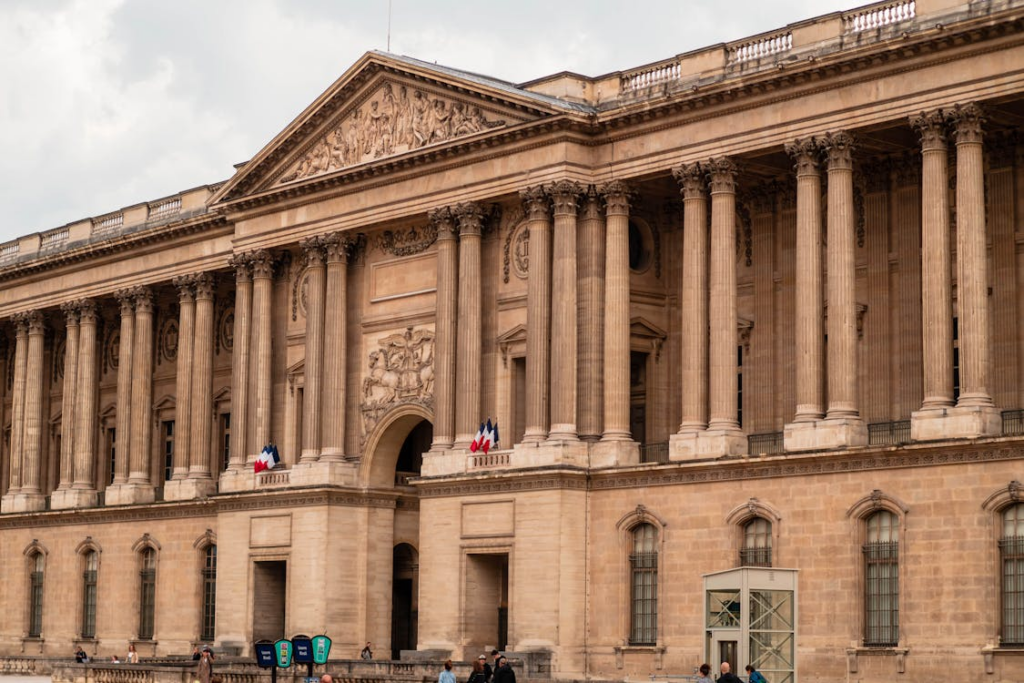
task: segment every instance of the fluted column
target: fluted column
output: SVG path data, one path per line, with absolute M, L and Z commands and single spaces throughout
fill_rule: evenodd
M 543 187 L 537 186 L 522 190 L 520 194 L 527 220 L 529 260 L 527 299 L 526 394 L 526 423 L 523 442 L 541 442 L 547 438 L 549 427 L 549 399 L 551 308 L 551 233 L 550 200 Z
M 324 364 L 322 439 L 321 461 L 339 461 L 343 459 L 345 440 L 346 382 L 348 289 L 347 285 L 349 253 L 352 241 L 349 235 L 334 233 L 323 238 L 326 255 L 326 301 L 323 356 Z
M 129 454 L 131 450 L 132 428 L 132 385 L 134 357 L 134 332 L 135 328 L 134 313 L 134 297 L 131 290 L 121 290 L 114 294 L 120 305 L 120 330 L 118 360 L 116 434 L 118 446 L 115 454 L 114 477 L 113 486 L 127 484 L 129 472 Z
M 43 416 L 42 412 L 44 385 L 44 343 L 46 328 L 43 316 L 40 311 L 32 311 L 27 315 L 28 327 L 28 342 L 26 366 L 22 478 L 21 494 L 34 497 L 42 494 L 41 485 L 41 452 L 43 432 Z
M 578 295 L 579 315 L 578 338 L 578 421 L 580 438 L 586 441 L 595 441 L 600 439 L 603 429 L 603 351 L 605 239 L 605 220 L 601 210 L 601 198 L 594 187 L 590 185 L 582 199 L 577 240 L 578 262 Z
M 79 347 L 80 330 L 79 325 L 79 303 L 75 301 L 62 304 L 61 309 L 65 315 L 66 327 L 61 423 L 61 446 L 58 491 L 69 489 L 74 481 L 75 425 L 75 412 L 78 404 L 76 388 L 78 377 Z
M 22 484 L 22 466 L 24 447 L 25 394 L 26 390 L 28 347 L 28 314 L 21 313 L 11 316 L 16 332 L 13 386 L 12 397 L 12 426 L 11 445 L 9 453 L 9 481 L 8 494 L 19 494 Z
M 247 426 L 249 421 L 250 397 L 248 390 L 251 363 L 250 354 L 251 343 L 252 270 L 248 255 L 235 254 L 230 263 L 234 268 L 236 281 L 233 343 L 232 356 L 232 410 L 231 414 L 232 426 L 230 440 L 230 458 L 229 469 L 234 472 L 240 472 L 244 467 L 249 449 Z
M 189 468 L 189 479 L 211 479 L 210 448 L 212 433 L 213 407 L 212 395 L 214 342 L 214 279 L 208 272 L 195 276 L 195 318 L 194 357 L 192 387 L 193 392 Z
M 681 363 L 682 369 L 682 419 L 679 430 L 680 434 L 697 433 L 707 428 L 708 370 L 708 250 L 707 204 L 705 171 L 699 163 L 681 165 L 672 171 L 681 186 L 684 204 L 683 266 L 681 279 L 682 345 Z
M 73 488 L 87 492 L 87 497 L 78 501 L 83 504 L 95 504 L 96 474 L 96 452 L 95 445 L 98 416 L 98 357 L 97 352 L 98 318 L 95 301 L 90 300 L 79 301 L 80 331 L 76 391 Z
M 429 219 L 437 231 L 437 295 L 435 329 L 435 411 L 432 449 L 448 449 L 452 447 L 455 435 L 455 392 L 456 342 L 458 291 L 458 230 L 454 216 L 446 206 L 429 212 Z
M 859 418 L 857 396 L 857 348 L 855 285 L 855 226 L 853 200 L 853 139 L 847 132 L 828 133 L 821 142 L 828 159 L 828 320 L 828 404 L 827 419 Z
M 322 237 L 314 237 L 300 241 L 306 261 L 307 275 L 307 305 L 305 343 L 302 442 L 301 462 L 311 462 L 319 459 L 321 443 L 322 382 L 324 371 L 325 281 L 325 254 Z
M 567 441 L 578 440 L 577 425 L 577 204 L 582 188 L 576 182 L 560 181 L 548 189 L 552 199 L 554 219 L 553 228 L 551 323 L 551 413 L 550 440 Z
M 941 410 L 953 405 L 952 313 L 951 264 L 947 163 L 946 120 L 940 111 L 931 111 L 910 118 L 910 124 L 921 135 L 922 155 L 922 236 L 921 245 L 923 358 L 924 374 L 923 378 L 924 396 L 921 410 Z
M 726 157 L 708 161 L 712 210 L 709 281 L 709 324 L 710 336 L 709 359 L 709 430 L 739 431 L 737 404 L 737 308 L 735 239 L 736 211 L 736 165 Z
M 152 435 L 152 424 L 153 308 L 153 298 L 151 290 L 145 287 L 137 287 L 134 292 L 135 306 L 135 327 L 132 390 L 131 388 L 132 419 L 129 473 L 128 481 L 130 485 L 146 488 L 152 486 L 150 474 Z
M 273 262 L 269 252 L 261 250 L 254 253 L 252 261 L 253 269 L 253 340 L 255 367 L 251 389 L 252 403 L 255 407 L 253 426 L 253 439 L 249 449 L 258 451 L 271 441 L 272 401 L 272 348 L 271 343 Z
M 621 181 L 614 181 L 602 187 L 606 205 L 605 327 L 604 332 L 604 427 L 602 441 L 632 441 L 629 414 L 630 368 L 630 282 L 629 259 L 629 188 Z
M 173 283 L 179 294 L 179 319 L 176 385 L 175 446 L 173 457 L 172 480 L 179 480 L 188 477 L 190 459 L 192 426 L 193 377 L 195 322 L 194 276 L 186 275 L 174 279 Z
M 796 392 L 797 403 L 794 423 L 813 422 L 824 416 L 823 379 L 823 361 L 824 337 L 822 288 L 821 177 L 818 163 L 819 151 L 817 143 L 812 139 L 802 139 L 786 145 L 786 150 L 795 162 L 797 183 L 796 276 L 795 336 Z
M 474 203 L 465 203 L 454 207 L 453 212 L 458 220 L 460 237 L 459 262 L 457 354 L 458 360 L 456 368 L 456 432 L 455 447 L 467 448 L 475 436 L 481 415 L 480 401 L 482 356 L 481 235 L 483 220 L 483 211 L 481 205 Z
M 957 170 L 956 204 L 957 208 L 957 277 L 960 361 L 960 392 L 957 407 L 993 407 L 990 385 L 990 356 L 987 265 L 982 136 L 983 113 L 976 103 L 956 106 L 949 115 L 955 127 Z

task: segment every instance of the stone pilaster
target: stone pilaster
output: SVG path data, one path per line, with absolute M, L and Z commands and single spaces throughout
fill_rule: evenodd
M 190 445 L 189 480 L 201 480 L 194 484 L 197 494 L 209 493 L 212 485 L 210 452 L 212 437 L 213 405 L 214 307 L 214 279 L 208 272 L 195 276 L 195 296 L 196 304 L 195 319 L 194 358 L 192 386 L 193 394 L 191 421 L 192 431 Z
M 302 440 L 301 463 L 315 462 L 320 456 L 321 439 L 322 383 L 324 372 L 325 291 L 326 283 L 325 262 L 326 256 L 322 238 L 314 237 L 300 241 L 306 262 L 307 312 L 306 316 Z
M 153 498 L 153 483 L 150 475 L 152 435 L 153 337 L 153 293 L 148 287 L 137 287 L 134 291 L 135 313 L 135 325 L 131 398 L 132 406 L 132 422 L 129 461 L 128 486 L 136 490 L 131 494 L 133 502 L 150 502 Z
M 560 181 L 547 189 L 552 200 L 554 219 L 554 232 L 552 262 L 551 339 L 551 412 L 550 441 L 577 441 L 577 208 L 581 187 L 576 182 Z
M 455 430 L 455 382 L 458 288 L 458 229 L 454 217 L 448 207 L 432 210 L 429 214 L 429 220 L 437 231 L 437 297 L 435 327 L 435 416 L 432 449 L 442 450 L 451 448 L 454 442 Z
M 271 344 L 273 259 L 268 251 L 261 250 L 254 253 L 252 257 L 253 277 L 253 314 L 252 319 L 253 351 L 255 367 L 250 388 L 251 404 L 255 407 L 252 436 L 249 446 L 251 451 L 257 453 L 271 440 L 272 412 L 272 348 Z
M 17 496 L 20 492 L 22 483 L 23 438 L 24 434 L 25 398 L 27 374 L 28 339 L 28 319 L 26 313 L 19 313 L 11 317 L 15 327 L 15 353 L 13 375 L 11 439 L 9 454 L 9 481 L 8 490 L 2 501 L 2 512 L 10 512 L 16 509 Z
M 65 316 L 66 325 L 65 351 L 64 356 L 61 425 L 61 448 L 59 470 L 59 480 L 57 491 L 63 491 L 70 488 L 74 479 L 74 463 L 75 413 L 78 402 L 76 387 L 78 379 L 79 347 L 80 332 L 79 321 L 79 302 L 73 301 L 62 304 L 61 309 Z
M 577 381 L 578 387 L 578 425 L 580 438 L 585 441 L 599 440 L 603 430 L 603 373 L 599 371 L 603 366 L 604 284 L 605 250 L 605 220 L 601 210 L 601 197 L 591 185 L 582 199 L 577 240 L 578 262 L 578 302 L 579 308 Z
M 129 454 L 131 449 L 132 419 L 132 386 L 134 355 L 134 332 L 135 328 L 134 313 L 135 302 L 131 290 L 120 290 L 114 294 L 120 305 L 120 328 L 118 357 L 116 433 L 118 446 L 115 456 L 114 476 L 112 484 L 113 489 L 128 482 L 129 467 Z M 107 504 L 113 504 L 110 494 L 114 492 L 108 486 L 106 500 Z
M 236 285 L 232 361 L 232 404 L 229 471 L 237 473 L 244 469 L 247 454 L 252 450 L 248 438 L 248 430 L 250 406 L 249 381 L 250 369 L 252 290 L 252 269 L 248 255 L 237 254 L 231 258 L 231 264 L 234 268 Z
M 178 290 L 179 298 L 179 322 L 176 376 L 175 447 L 173 458 L 172 480 L 176 481 L 187 478 L 189 472 L 192 432 L 193 373 L 195 344 L 195 278 L 191 275 L 176 277 L 172 282 Z M 165 496 L 169 499 L 175 499 L 175 494 L 171 492 L 170 487 L 165 487 Z
M 27 314 L 28 332 L 28 342 L 26 362 L 26 379 L 24 395 L 24 424 L 22 470 L 22 481 L 17 504 L 18 510 L 41 510 L 44 504 L 41 480 L 43 424 L 43 394 L 45 386 L 44 346 L 46 327 L 42 312 L 32 311 Z
M 334 232 L 323 239 L 326 253 L 326 301 L 324 339 L 324 365 L 322 441 L 321 461 L 340 461 L 344 459 L 345 436 L 345 420 L 338 416 L 344 416 L 347 408 L 346 384 L 348 285 L 348 259 L 352 244 L 351 236 Z
M 482 332 L 481 234 L 483 221 L 483 208 L 477 203 L 465 203 L 454 207 L 453 212 L 458 221 L 460 238 L 458 294 L 458 314 L 456 384 L 456 423 L 455 448 L 467 448 L 474 438 L 481 415 L 480 401 L 482 350 Z
M 76 387 L 77 396 L 75 414 L 74 463 L 73 487 L 76 492 L 76 506 L 96 505 L 96 437 L 98 417 L 98 330 L 99 318 L 94 300 L 84 300 L 79 303 L 79 316 L 80 322 L 78 376 Z
M 604 424 L 603 441 L 632 441 L 629 420 L 630 353 L 630 281 L 629 258 L 629 188 L 621 181 L 614 181 L 601 188 L 606 202 L 606 239 L 604 361 Z
M 526 426 L 523 440 L 526 444 L 546 441 L 549 428 L 549 397 L 551 312 L 550 307 L 551 283 L 551 225 L 549 196 L 541 186 L 534 186 L 521 191 L 520 195 L 528 221 L 530 262 L 528 280 L 527 303 L 526 396 Z

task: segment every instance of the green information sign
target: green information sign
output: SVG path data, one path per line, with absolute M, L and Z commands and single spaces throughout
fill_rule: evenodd
M 331 639 L 325 635 L 317 635 L 312 638 L 313 659 L 315 664 L 322 665 L 327 663 L 332 643 Z
M 278 667 L 283 668 L 288 668 L 292 665 L 293 649 L 292 642 L 287 639 L 282 639 L 277 641 L 274 645 Z

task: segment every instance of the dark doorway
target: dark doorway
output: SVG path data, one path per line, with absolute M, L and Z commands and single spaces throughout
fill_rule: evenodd
M 287 578 L 287 561 L 256 561 L 254 565 L 254 578 L 253 585 L 259 587 L 254 593 L 253 622 L 253 641 L 268 640 L 275 641 L 284 637 L 285 626 Z
M 630 355 L 630 427 L 633 440 L 637 443 L 642 445 L 646 443 L 647 405 L 647 379 L 646 374 L 648 353 L 632 351 Z
M 422 458 L 423 453 L 430 450 L 433 437 L 433 428 L 431 422 L 422 419 L 411 431 L 401 446 L 396 466 L 395 485 L 404 485 L 410 477 L 418 476 L 421 472 Z
M 466 617 L 469 651 L 487 651 L 494 648 L 501 650 L 506 650 L 508 645 L 509 595 L 509 557 L 507 553 L 487 553 L 485 554 L 470 554 L 467 558 L 466 594 L 467 600 Z
M 392 626 L 392 659 L 401 659 L 401 650 L 415 650 L 417 642 L 418 618 L 418 552 L 409 544 L 400 544 L 393 549 L 393 563 Z

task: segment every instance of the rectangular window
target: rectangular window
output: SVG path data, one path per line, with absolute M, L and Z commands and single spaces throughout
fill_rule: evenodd
M 960 391 L 960 365 L 959 342 L 959 331 L 958 318 L 954 316 L 953 321 L 953 396 L 954 402 L 959 399 Z
M 83 574 L 83 600 L 81 638 L 95 638 L 96 603 L 97 597 L 97 555 L 95 551 L 90 551 L 86 557 L 86 568 Z
M 116 428 L 108 428 L 107 430 L 108 458 L 109 466 L 108 485 L 113 483 L 116 471 Z
M 41 554 L 35 556 L 34 565 L 34 569 L 31 573 L 30 582 L 30 619 L 28 636 L 32 638 L 37 638 L 41 636 L 42 632 L 43 588 L 44 583 L 43 558 Z
M 630 645 L 654 645 L 657 641 L 657 592 L 658 558 L 655 528 L 649 524 L 642 524 L 633 530 L 633 546 L 630 558 L 631 580 L 631 618 Z
M 155 550 L 148 549 L 143 552 L 142 559 L 142 568 L 140 574 L 140 608 L 139 639 L 152 639 L 154 634 L 155 588 L 155 576 L 156 572 L 155 561 Z
M 203 595 L 201 640 L 210 641 L 215 639 L 216 578 L 217 550 L 216 546 L 209 546 L 204 553 L 204 567 L 202 573 Z
M 899 621 L 899 558 L 898 541 L 866 543 L 863 549 L 865 567 L 865 646 L 885 646 L 892 647 L 898 645 Z
M 163 446 L 165 473 L 164 481 L 170 481 L 173 475 L 174 459 L 174 428 L 175 422 L 172 420 L 162 422 Z
M 220 439 L 222 459 L 222 469 L 227 471 L 230 461 L 230 445 L 231 413 L 223 413 L 220 417 Z
M 737 346 L 737 420 L 741 429 L 743 426 L 743 345 Z
M 1002 571 L 1002 630 L 1001 645 L 1019 647 L 1024 645 L 1024 536 L 1003 537 L 999 543 Z

